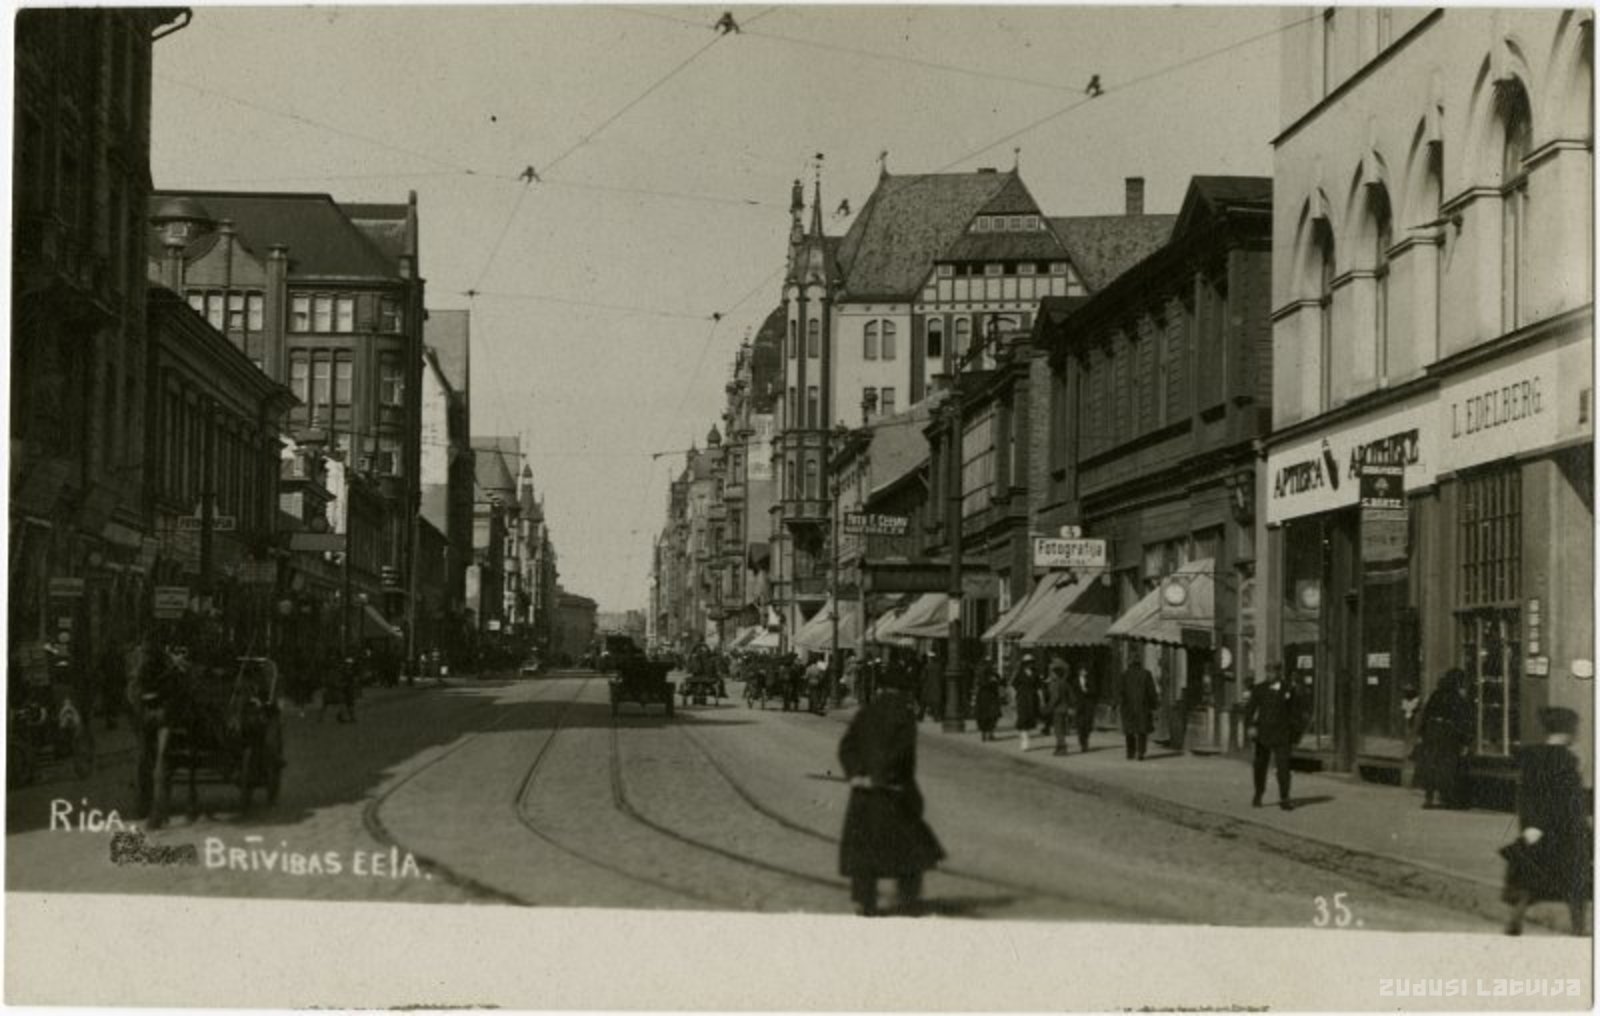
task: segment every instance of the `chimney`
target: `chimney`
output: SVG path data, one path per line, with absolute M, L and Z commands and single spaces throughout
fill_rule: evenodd
M 1144 189 L 1145 181 L 1143 177 L 1126 177 L 1125 182 L 1125 209 L 1127 216 L 1144 215 Z

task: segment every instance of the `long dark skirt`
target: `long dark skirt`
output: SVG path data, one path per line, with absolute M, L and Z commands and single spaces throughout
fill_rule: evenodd
M 945 856 L 941 845 L 922 817 L 922 797 L 914 786 L 903 791 L 873 788 L 853 788 L 847 807 L 840 844 L 840 874 L 849 877 L 897 877 L 920 873 L 932 868 Z

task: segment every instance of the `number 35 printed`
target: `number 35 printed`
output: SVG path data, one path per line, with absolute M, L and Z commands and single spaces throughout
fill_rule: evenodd
M 1361 926 L 1364 922 L 1356 920 L 1352 911 L 1346 903 L 1348 892 L 1336 892 L 1331 898 L 1319 895 L 1314 898 L 1315 913 L 1312 920 L 1313 926 L 1321 928 L 1330 927 L 1343 928 Z

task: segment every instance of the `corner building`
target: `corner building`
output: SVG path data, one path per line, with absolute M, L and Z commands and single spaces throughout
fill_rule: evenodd
M 1334 769 L 1375 773 L 1403 766 L 1402 694 L 1415 685 L 1425 697 L 1450 667 L 1465 670 L 1475 721 L 1471 763 L 1480 797 L 1509 795 L 1516 747 L 1542 739 L 1535 714 L 1544 705 L 1570 706 L 1582 716 L 1584 765 L 1592 767 L 1593 647 L 1592 15 L 1587 11 L 1339 8 L 1285 31 L 1282 71 L 1284 127 L 1275 142 L 1272 425 L 1260 491 L 1268 650 L 1313 696 L 1312 722 L 1303 747 Z

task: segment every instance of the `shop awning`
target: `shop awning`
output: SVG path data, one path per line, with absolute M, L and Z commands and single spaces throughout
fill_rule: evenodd
M 1021 637 L 1022 645 L 1045 647 L 1073 647 L 1102 645 L 1112 622 L 1113 598 L 1112 588 L 1097 577 L 1088 577 L 1071 586 L 1060 587 L 1057 592 L 1065 600 L 1064 605 L 1047 613 Z
M 867 629 L 866 641 L 870 643 L 908 647 L 914 646 L 914 640 L 893 635 L 890 631 L 891 626 L 900 619 L 908 608 L 904 604 L 891 608 L 878 616 Z
M 780 645 L 780 638 L 777 632 L 764 629 L 747 644 L 746 648 L 764 651 L 776 651 Z
M 833 611 L 838 610 L 838 645 L 842 648 L 860 648 L 860 622 L 857 602 L 845 601 L 836 606 L 831 596 L 810 620 L 805 623 L 791 641 L 796 648 L 820 652 L 832 651 L 834 630 Z
M 378 610 L 369 604 L 363 604 L 363 637 L 375 635 L 400 639 L 404 636 L 399 629 L 389 623 Z
M 947 609 L 948 597 L 941 593 L 923 593 L 901 616 L 881 630 L 880 634 L 902 638 L 924 638 L 935 639 L 947 637 L 949 630 Z
M 1064 583 L 1066 576 L 1065 572 L 1050 572 L 1043 576 L 1029 594 L 1002 614 L 981 637 L 985 642 L 1003 638 L 1021 636 L 1039 615 L 1054 591 Z
M 1192 644 L 1194 639 L 1185 640 L 1185 629 L 1210 639 L 1214 631 L 1214 562 L 1210 558 L 1184 564 L 1109 626 L 1106 637 L 1182 646 Z

